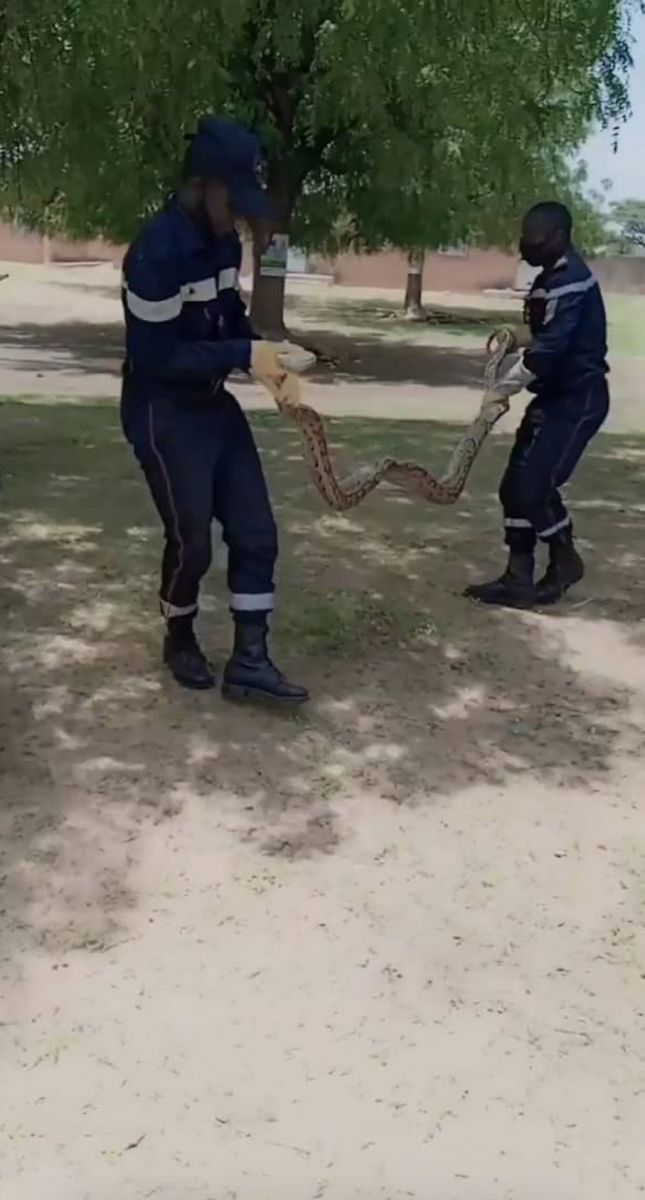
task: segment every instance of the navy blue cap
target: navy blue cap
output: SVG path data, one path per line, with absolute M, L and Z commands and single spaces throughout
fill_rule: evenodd
M 253 132 L 238 122 L 209 116 L 201 119 L 188 151 L 187 164 L 188 173 L 197 177 L 216 179 L 227 186 L 233 207 L 239 215 L 247 217 L 269 217 L 269 201 L 259 176 L 262 159 L 259 141 Z

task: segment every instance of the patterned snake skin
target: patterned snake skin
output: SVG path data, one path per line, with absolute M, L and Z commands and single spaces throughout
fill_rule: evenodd
M 358 505 L 384 480 L 413 496 L 434 504 L 447 505 L 455 503 L 461 495 L 473 464 L 491 429 L 508 409 L 506 400 L 486 401 L 455 447 L 444 475 L 438 478 L 419 464 L 400 462 L 388 457 L 369 467 L 360 467 L 342 480 L 336 476 L 323 422 L 316 411 L 302 402 L 299 377 L 290 371 L 278 378 L 260 377 L 260 381 L 271 393 L 280 412 L 297 426 L 303 438 L 306 455 L 316 488 L 327 505 L 335 511 L 345 511 Z M 484 382 L 486 393 L 493 389 L 502 361 L 512 346 L 512 334 L 504 331 L 498 335 L 497 343 L 486 364 Z

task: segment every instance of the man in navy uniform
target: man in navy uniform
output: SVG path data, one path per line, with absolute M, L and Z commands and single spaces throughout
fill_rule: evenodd
M 177 682 L 191 689 L 213 688 L 214 674 L 193 632 L 200 582 L 211 562 L 211 529 L 213 518 L 220 524 L 228 551 L 228 580 L 235 630 L 234 649 L 223 673 L 222 692 L 230 698 L 259 697 L 298 703 L 308 699 L 306 690 L 287 681 L 267 655 L 268 616 L 273 608 L 277 534 L 262 468 L 248 421 L 225 384 L 232 370 L 278 378 L 293 367 L 293 346 L 259 341 L 253 333 L 238 288 L 241 246 L 235 223 L 238 217 L 268 232 L 268 201 L 260 180 L 259 142 L 249 130 L 234 122 L 211 117 L 202 119 L 187 151 L 183 183 L 177 196 L 145 226 L 129 249 L 124 262 L 123 299 L 126 329 L 126 350 L 122 396 L 122 425 L 146 478 L 165 531 L 159 607 L 166 622 L 163 659 Z
M 534 396 L 522 420 L 499 491 L 504 515 L 505 538 L 509 553 L 507 567 L 500 579 L 466 588 L 466 594 L 482 603 L 527 608 L 555 603 L 584 575 L 584 565 L 574 545 L 572 522 L 558 489 L 570 478 L 587 445 L 604 421 L 609 408 L 606 313 L 598 283 L 572 244 L 572 217 L 564 206 L 554 201 L 536 204 L 524 217 L 519 252 L 528 265 L 541 268 L 530 290 L 525 309 L 526 329 L 512 332 L 515 350 L 522 351 L 517 361 L 498 379 L 489 399 L 508 399 L 526 387 Z M 534 556 L 538 538 L 548 546 L 547 573 L 534 583 Z M 488 346 L 500 335 L 497 330 Z

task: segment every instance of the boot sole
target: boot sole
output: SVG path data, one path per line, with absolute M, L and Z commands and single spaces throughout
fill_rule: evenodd
M 217 683 L 217 679 L 214 675 L 208 680 L 201 682 L 194 681 L 177 675 L 167 663 L 163 663 L 164 667 L 175 683 L 186 690 L 201 691 L 211 690 L 215 688 Z
M 198 691 L 204 691 L 213 690 L 216 686 L 216 680 L 200 683 L 179 678 L 171 672 L 170 673 L 173 679 L 178 685 L 187 690 Z
M 526 600 L 509 598 L 497 600 L 488 600 L 471 594 L 466 591 L 462 594 L 472 602 L 487 608 L 505 608 L 528 611 L 538 607 L 538 599 Z
M 244 685 L 238 685 L 223 683 L 221 690 L 222 698 L 237 702 L 258 699 L 280 705 L 299 705 L 305 703 L 311 698 L 307 695 L 300 697 L 292 697 L 280 696 L 265 690 Z
M 538 597 L 537 606 L 542 607 L 551 607 L 563 601 L 566 597 L 569 590 L 577 584 L 581 580 L 578 580 L 569 584 L 562 585 L 559 595 L 543 596 Z
M 507 600 L 503 601 L 492 601 L 474 600 L 474 603 L 486 608 L 495 608 L 508 609 L 516 611 L 531 611 L 540 606 L 537 600 L 533 602 L 524 602 Z

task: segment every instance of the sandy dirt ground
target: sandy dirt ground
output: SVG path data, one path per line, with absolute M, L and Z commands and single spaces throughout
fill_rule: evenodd
M 397 294 L 377 290 L 307 285 L 292 281 L 288 318 L 295 329 L 339 360 L 337 369 L 316 371 L 307 383 L 307 398 L 322 414 L 469 421 L 479 392 L 483 366 L 482 345 L 487 328 L 466 329 L 457 343 L 462 353 L 454 355 L 454 342 L 441 328 L 424 330 L 381 319 L 389 306 L 396 308 Z M 122 344 L 120 273 L 111 265 L 42 267 L 0 262 L 0 274 L 9 273 L 0 283 L 0 395 L 46 395 L 114 398 L 118 391 Z M 608 428 L 622 433 L 644 429 L 642 383 L 645 361 L 636 369 L 633 359 L 612 359 L 613 408 Z M 500 297 L 429 293 L 426 302 L 439 308 L 455 306 L 500 318 L 517 317 L 520 303 Z M 245 406 L 253 411 L 272 406 L 263 389 L 240 380 Z M 376 320 L 366 326 L 354 311 L 359 300 L 372 305 Z
M 107 268 L 11 269 L 1 286 L 0 395 L 33 397 L 0 406 L 2 670 L 0 678 L 0 911 L 0 1200 L 556 1200 L 634 1200 L 645 1192 L 645 877 L 643 793 L 645 758 L 645 454 L 642 363 L 616 360 L 614 425 L 596 442 L 571 491 L 589 576 L 570 602 L 551 614 L 488 613 L 466 604 L 460 590 L 499 561 L 496 486 L 507 449 L 508 426 L 484 450 L 459 507 L 429 510 L 386 489 L 345 517 L 324 513 L 306 477 L 296 434 L 269 411 L 252 413 L 283 536 L 275 656 L 312 688 L 313 703 L 295 716 L 227 706 L 216 696 L 179 694 L 161 674 L 154 612 L 159 536 L 151 505 L 121 437 L 114 400 L 119 336 L 115 278 Z M 332 298 L 303 296 L 294 309 L 299 327 L 323 340 L 340 358 L 339 370 L 315 375 L 307 393 L 330 415 L 334 450 L 347 462 L 391 452 L 443 466 L 463 420 L 478 403 L 482 334 L 451 341 L 440 331 L 367 333 L 328 313 Z M 206 590 L 201 633 L 220 662 L 229 634 L 221 567 L 215 567 Z M 251 410 L 267 407 L 261 394 L 247 384 L 238 393 Z

